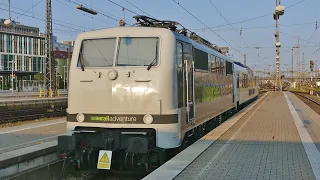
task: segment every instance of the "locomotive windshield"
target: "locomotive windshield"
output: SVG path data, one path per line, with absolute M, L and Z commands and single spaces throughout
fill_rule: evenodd
M 115 66 L 148 66 L 148 70 L 152 66 L 156 66 L 158 63 L 158 38 L 154 37 L 120 37 L 118 45 L 117 56 Z M 84 68 L 85 67 L 112 67 L 113 65 L 114 55 L 116 51 L 116 38 L 106 38 L 104 39 L 88 39 L 83 41 L 82 44 L 78 63 L 78 67 Z
M 116 64 L 116 66 L 147 66 L 151 65 L 156 66 L 158 63 L 157 51 L 158 43 L 158 38 L 154 37 L 124 37 L 119 39 L 119 47 L 117 59 Z
M 87 67 L 109 67 L 113 66 L 113 62 L 115 50 L 116 38 L 110 38 L 106 39 L 93 39 L 83 40 L 79 59 L 78 66 Z

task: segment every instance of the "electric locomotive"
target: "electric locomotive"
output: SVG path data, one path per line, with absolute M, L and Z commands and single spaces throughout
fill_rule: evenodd
M 144 16 L 136 16 L 137 27 L 120 27 L 86 32 L 79 34 L 74 45 L 72 60 L 70 65 L 67 119 L 67 135 L 58 137 L 58 146 L 60 154 L 78 167 L 118 170 L 126 170 L 139 169 L 149 171 L 155 169 L 166 161 L 166 151 L 183 147 L 192 139 L 197 139 L 213 128 L 213 124 L 224 115 L 233 112 L 244 103 L 249 101 L 257 96 L 258 92 L 253 73 L 248 67 L 234 61 L 222 52 L 220 48 L 192 32 L 190 33 L 184 28 L 177 30 L 179 23 L 172 21 L 161 21 Z

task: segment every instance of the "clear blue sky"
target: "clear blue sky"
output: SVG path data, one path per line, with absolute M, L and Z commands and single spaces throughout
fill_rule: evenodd
M 53 16 L 54 22 L 53 27 L 55 35 L 61 40 L 75 39 L 77 35 L 80 31 L 87 31 L 91 29 L 99 29 L 118 26 L 118 22 L 108 18 L 100 13 L 111 14 L 119 18 L 123 18 L 123 13 L 121 8 L 114 4 L 106 0 L 52 0 Z M 275 23 L 272 14 L 261 18 L 236 24 L 212 28 L 211 29 L 233 46 L 242 52 L 247 54 L 247 64 L 255 69 L 263 70 L 268 69 L 268 64 L 273 68 L 275 64 L 275 40 L 274 36 L 275 28 Z M 312 55 L 320 46 L 320 35 L 319 28 L 315 32 L 316 22 L 320 20 L 320 0 L 306 0 L 285 10 L 285 14 L 280 19 L 280 42 L 282 43 L 281 54 L 281 61 L 282 67 L 286 69 L 291 66 L 291 47 L 297 45 L 298 40 L 294 37 L 300 36 L 301 55 L 304 51 L 306 59 L 306 68 L 309 69 L 309 60 L 319 58 L 320 54 L 320 49 L 316 54 Z M 193 30 L 213 43 L 219 46 L 228 46 L 221 38 L 208 29 L 202 30 L 206 27 L 200 23 L 172 0 L 127 0 L 147 13 L 158 19 L 174 20 L 179 22 L 189 29 Z M 210 0 L 230 23 L 243 21 L 252 18 L 274 12 L 275 6 L 275 0 Z M 18 21 L 26 25 L 37 26 L 45 33 L 45 22 L 34 18 L 45 19 L 45 0 L 11 0 L 12 7 L 12 11 L 21 13 L 29 9 L 31 9 L 23 15 L 12 13 L 13 20 L 18 17 Z M 211 27 L 228 24 L 213 7 L 208 0 L 176 0 L 183 6 L 208 26 Z M 71 2 L 81 2 L 88 5 L 93 8 L 98 10 L 99 14 L 95 16 L 83 13 L 75 8 L 76 4 Z M 141 11 L 124 0 L 111 0 L 128 9 L 143 15 Z M 8 12 L 1 9 L 7 9 L 8 0 L 0 0 L 0 18 L 8 18 Z M 282 0 L 281 4 L 287 7 L 302 0 Z M 125 15 L 130 24 L 135 21 L 131 18 L 136 14 L 126 11 Z M 236 60 L 243 61 L 243 57 L 238 53 L 230 49 Z M 242 25 L 242 39 L 239 34 Z M 293 64 L 296 68 L 296 57 Z M 304 40 L 310 40 L 311 42 L 308 43 Z M 62 25 L 71 27 L 71 28 L 60 26 Z M 320 67 L 320 59 L 317 66 Z M 261 47 L 259 50 L 254 47 Z M 25 15 L 32 16 L 27 18 Z M 36 4 L 34 8 L 31 7 Z M 318 24 L 320 28 L 320 22 Z

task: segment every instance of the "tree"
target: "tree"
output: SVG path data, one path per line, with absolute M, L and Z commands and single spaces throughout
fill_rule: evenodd
M 34 76 L 35 80 L 44 80 L 44 76 L 43 73 L 38 73 Z

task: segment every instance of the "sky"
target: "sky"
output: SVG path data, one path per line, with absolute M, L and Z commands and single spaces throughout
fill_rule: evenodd
M 269 64 L 273 72 L 275 65 L 275 45 L 276 41 L 274 36 L 275 30 L 275 21 L 272 14 L 275 10 L 276 0 L 182 0 L 91 0 L 52 0 L 53 29 L 53 33 L 57 36 L 59 41 L 64 40 L 75 40 L 79 33 L 96 29 L 101 29 L 113 27 L 117 27 L 119 23 L 116 19 L 120 19 L 124 18 L 130 24 L 134 23 L 133 15 L 142 14 L 154 17 L 160 20 L 170 20 L 177 21 L 187 28 L 193 31 L 213 43 L 221 47 L 230 47 L 230 53 L 236 61 L 243 62 L 243 54 L 247 54 L 247 65 L 255 70 L 268 70 Z M 316 62 L 320 55 L 320 35 L 319 28 L 320 12 L 318 9 L 320 6 L 320 0 L 281 0 L 281 4 L 286 8 L 284 15 L 280 17 L 279 23 L 280 41 L 282 46 L 280 50 L 281 64 L 282 69 L 286 70 L 291 67 L 292 52 L 290 47 L 297 46 L 299 36 L 301 49 L 301 61 L 304 53 L 305 57 L 305 68 L 309 71 L 309 61 L 313 60 Z M 45 0 L 11 0 L 11 17 L 22 24 L 39 27 L 41 32 L 45 32 Z M 0 18 L 8 18 L 8 0 L 0 0 Z M 98 15 L 90 15 L 76 9 L 76 4 L 83 4 L 97 11 Z M 297 50 L 294 50 L 294 69 L 296 69 Z M 124 14 L 122 10 L 123 6 L 126 10 Z M 320 59 L 317 66 L 320 68 Z M 242 35 L 239 34 L 242 27 Z M 316 29 L 317 23 L 319 27 Z M 188 10 L 192 15 L 187 12 Z

